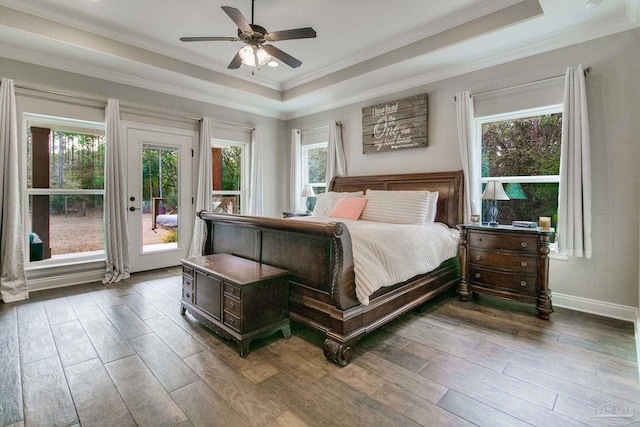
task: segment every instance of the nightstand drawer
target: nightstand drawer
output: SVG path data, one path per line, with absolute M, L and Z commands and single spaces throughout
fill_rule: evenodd
M 471 231 L 470 231 L 468 236 L 469 248 L 495 249 L 525 253 L 529 253 L 533 254 L 537 253 L 538 247 L 538 241 L 536 236 L 526 236 L 510 234 L 501 234 Z
M 224 310 L 225 310 L 236 315 L 236 316 L 240 316 L 241 312 L 240 307 L 242 306 L 241 305 L 239 301 L 229 297 L 225 296 L 224 299 Z
M 523 295 L 536 296 L 537 281 L 535 275 L 517 274 L 488 270 L 472 266 L 470 269 L 470 280 L 472 284 L 485 285 L 494 289 L 500 290 L 501 289 Z
M 487 266 L 506 269 L 510 270 L 514 272 L 534 274 L 534 276 L 537 272 L 537 257 L 533 256 L 514 255 L 508 253 L 504 253 L 499 250 L 493 251 L 488 251 L 476 249 L 469 249 L 469 263 L 481 266 Z

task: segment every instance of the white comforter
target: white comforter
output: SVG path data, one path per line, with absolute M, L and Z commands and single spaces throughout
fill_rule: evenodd
M 356 296 L 363 305 L 369 305 L 369 296 L 382 287 L 389 286 L 405 281 L 419 274 L 423 274 L 433 270 L 444 261 L 457 255 L 458 249 L 459 233 L 441 223 L 414 225 L 392 224 L 360 220 L 356 221 L 331 218 L 322 216 L 295 218 L 299 220 L 325 223 L 338 221 L 346 224 L 352 239 L 352 248 L 355 274 Z

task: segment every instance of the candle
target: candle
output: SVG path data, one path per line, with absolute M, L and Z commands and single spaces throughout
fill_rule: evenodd
M 540 216 L 538 225 L 540 229 L 545 230 L 549 230 L 551 225 L 551 218 L 549 217 L 541 217 Z

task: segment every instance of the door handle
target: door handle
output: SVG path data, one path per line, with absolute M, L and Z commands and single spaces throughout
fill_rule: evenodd
M 132 206 L 132 207 L 129 208 L 130 211 L 133 212 L 136 210 L 140 210 L 140 208 L 136 208 Z

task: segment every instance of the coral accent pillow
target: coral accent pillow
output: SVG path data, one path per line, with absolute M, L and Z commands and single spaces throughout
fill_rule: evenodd
M 364 197 L 349 197 L 347 198 L 343 198 L 339 200 L 333 210 L 329 213 L 329 217 L 340 218 L 344 219 L 357 220 L 362 213 L 367 203 L 368 199 Z

